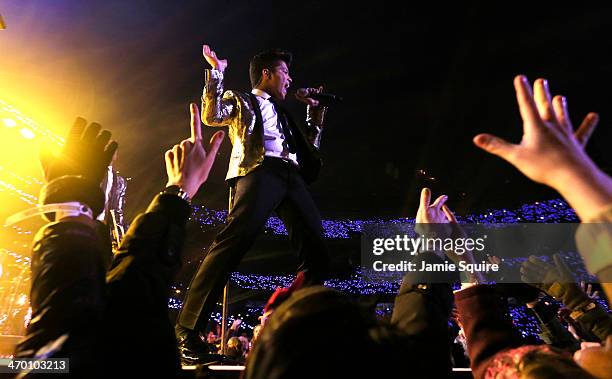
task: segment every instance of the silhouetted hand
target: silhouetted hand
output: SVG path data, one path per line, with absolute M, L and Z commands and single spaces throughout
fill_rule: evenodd
M 560 254 L 553 254 L 554 266 L 534 256 L 530 256 L 528 260 L 521 265 L 521 277 L 522 281 L 535 287 L 545 292 L 549 295 L 564 303 L 566 307 L 572 310 L 583 304 L 590 302 L 590 299 L 584 292 L 576 282 L 569 268 L 565 263 Z
M 116 141 L 110 141 L 111 137 L 111 132 L 107 130 L 101 130 L 100 124 L 94 123 L 87 125 L 87 120 L 78 116 L 69 132 L 66 142 L 59 156 L 54 156 L 45 150 L 41 151 L 40 160 L 43 168 L 45 180 L 48 182 L 58 177 L 68 175 L 79 175 L 87 178 L 91 180 L 96 184 L 101 182 L 112 159 L 117 149 L 118 145 Z

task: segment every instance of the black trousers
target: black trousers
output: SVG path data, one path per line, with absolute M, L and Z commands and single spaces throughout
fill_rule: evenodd
M 193 278 L 177 323 L 184 328 L 203 331 L 230 275 L 236 268 L 245 254 L 249 250 L 271 214 L 274 210 L 287 227 L 293 247 L 298 251 L 301 263 L 298 271 L 305 271 L 306 285 L 321 284 L 328 274 L 329 259 L 319 212 L 296 167 L 290 163 L 277 158 L 265 158 L 263 163 L 253 171 L 237 180 L 233 204 L 228 216 L 228 221 L 225 227 L 216 237 L 201 265 Z

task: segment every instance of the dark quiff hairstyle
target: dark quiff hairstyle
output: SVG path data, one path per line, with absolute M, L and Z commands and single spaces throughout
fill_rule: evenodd
M 249 71 L 252 88 L 256 87 L 260 82 L 262 78 L 262 70 L 267 69 L 271 70 L 278 66 L 278 61 L 283 61 L 289 67 L 292 61 L 292 54 L 288 52 L 278 49 L 274 49 L 261 52 L 257 54 L 251 59 L 250 64 Z

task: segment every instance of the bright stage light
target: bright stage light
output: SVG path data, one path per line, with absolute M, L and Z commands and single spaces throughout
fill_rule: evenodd
M 0 114 L 1 120 L 5 126 L 11 128 L 20 124 L 24 126 L 20 131 L 22 136 L 27 139 L 33 139 L 37 136 L 40 137 L 41 141 L 53 148 L 58 148 L 63 145 L 65 141 L 63 137 L 55 133 L 50 129 L 37 123 L 29 117 L 26 116 L 8 102 L 0 98 Z
M 21 294 L 18 298 L 16 302 L 16 303 L 18 306 L 22 306 L 28 303 L 28 296 L 25 294 Z
M 2 120 L 5 126 L 11 128 L 16 126 L 17 124 L 17 122 L 10 118 L 3 118 Z
M 43 183 L 41 175 L 40 164 L 38 158 L 41 145 L 45 146 L 54 153 L 63 145 L 64 140 L 47 127 L 39 124 L 16 108 L 13 104 L 0 98 L 0 126 L 0 138 L 3 144 L 3 149 L 0 155 L 0 202 L 2 206 L 0 210 L 0 219 L 4 219 L 10 215 L 37 203 L 37 195 Z
M 23 137 L 30 140 L 35 138 L 35 134 L 29 129 L 27 128 L 23 128 L 19 130 L 21 131 L 20 132 Z

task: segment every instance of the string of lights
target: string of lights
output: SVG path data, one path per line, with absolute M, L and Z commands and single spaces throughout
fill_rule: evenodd
M 54 133 L 47 128 L 36 123 L 30 118 L 24 115 L 18 110 L 6 101 L 0 99 L 0 118 L 5 127 L 11 128 L 20 127 L 19 131 L 22 136 L 27 139 L 33 139 L 37 136 L 43 137 L 46 141 L 51 142 L 59 146 L 63 146 L 65 139 Z
M 44 184 L 40 179 L 30 176 L 22 176 L 12 171 L 1 165 L 0 166 L 0 175 L 10 177 L 16 180 L 25 185 L 38 185 L 42 186 Z
M 574 212 L 564 201 L 558 199 L 523 205 L 517 209 L 489 210 L 482 214 L 459 217 L 459 222 L 487 224 L 536 222 L 545 223 L 579 222 Z M 359 267 L 347 278 L 333 278 L 326 281 L 326 286 L 351 295 L 395 295 L 399 289 L 400 279 L 376 281 L 364 280 L 364 272 Z M 394 223 L 407 224 L 414 223 L 414 219 L 406 218 L 394 218 L 396 219 L 340 220 L 325 220 L 323 224 L 327 238 L 339 239 L 355 237 L 366 225 L 381 223 Z M 265 291 L 271 294 L 276 288 L 289 286 L 295 277 L 291 275 L 267 275 L 247 274 L 235 272 L 231 274 L 230 280 L 233 286 L 250 290 Z M 507 312 L 524 337 L 530 336 L 537 338 L 538 328 L 536 320 L 524 306 L 512 305 Z M 227 215 L 227 211 L 217 211 L 195 205 L 191 219 L 203 229 L 210 229 L 222 225 Z M 258 323 L 257 317 L 262 314 L 263 304 L 262 306 L 242 308 L 241 313 L 233 314 L 228 318 L 228 325 L 238 318 L 244 320 L 241 329 L 250 331 Z M 266 224 L 266 233 L 281 236 L 288 234 L 281 220 L 272 216 Z M 179 310 L 182 306 L 181 294 L 185 291 L 181 283 L 173 288 L 173 294 L 168 301 L 168 309 Z M 590 276 L 580 265 L 580 256 L 576 253 L 567 255 L 569 265 L 576 267 L 575 273 L 579 276 Z M 22 256 L 14 252 L 3 249 L 0 253 L 7 253 L 18 263 L 29 266 L 30 258 Z M 513 267 L 521 264 L 524 258 L 506 258 L 503 263 Z M 222 321 L 220 313 L 212 313 L 210 320 L 218 324 Z M 385 309 L 377 309 L 377 313 L 382 317 L 391 312 L 392 306 Z M 31 234 L 31 232 L 17 227 L 12 227 L 19 233 Z M 605 302 L 599 302 L 605 306 Z
M 494 210 L 489 210 L 482 214 L 456 217 L 460 223 L 495 224 L 580 222 L 575 213 L 563 200 L 555 199 L 546 201 L 523 205 L 515 210 L 504 209 Z M 414 218 L 390 218 L 392 219 L 342 220 L 322 220 L 326 238 L 335 239 L 343 239 L 350 238 L 363 230 L 364 226 L 381 223 L 392 224 L 414 224 Z M 193 213 L 191 219 L 198 224 L 202 230 L 209 230 L 225 223 L 228 211 L 217 211 L 208 209 L 203 206 L 194 206 Z M 269 217 L 264 229 L 267 234 L 280 235 L 288 235 L 287 231 L 279 217 Z
M 35 196 L 15 187 L 14 185 L 3 180 L 0 180 L 0 192 L 8 192 L 10 195 L 18 197 L 21 200 L 31 205 L 36 205 L 39 199 Z

